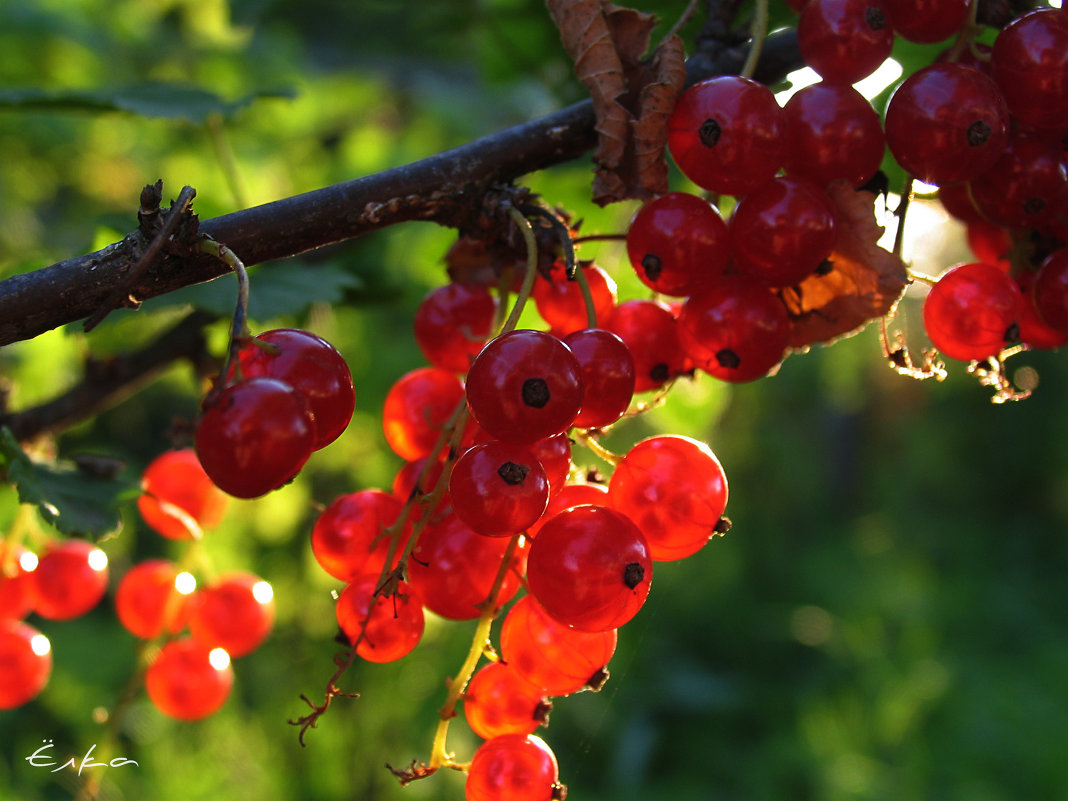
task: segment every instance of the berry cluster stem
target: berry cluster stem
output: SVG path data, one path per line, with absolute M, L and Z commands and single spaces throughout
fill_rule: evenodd
M 230 340 L 223 368 L 220 373 L 220 380 L 213 392 L 221 390 L 229 380 L 231 368 L 235 364 L 242 339 L 248 336 L 247 321 L 247 314 L 249 299 L 249 278 L 244 264 L 234 251 L 224 244 L 206 236 L 199 239 L 199 248 L 202 252 L 212 255 L 225 263 L 233 270 L 238 280 L 238 296 L 232 320 Z
M 755 71 L 766 38 L 769 21 L 769 7 L 768 0 L 755 0 L 754 16 L 751 28 L 751 44 L 741 71 L 740 75 L 747 78 L 751 78 Z

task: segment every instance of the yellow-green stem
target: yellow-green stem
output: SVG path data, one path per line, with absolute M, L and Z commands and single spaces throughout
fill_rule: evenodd
M 532 226 L 528 219 L 515 207 L 509 207 L 508 212 L 510 216 L 519 228 L 524 240 L 527 251 L 527 264 L 522 284 L 511 311 L 499 333 L 503 334 L 515 329 L 526 302 L 530 297 L 537 272 L 538 260 L 538 253 L 537 244 Z
M 751 29 L 751 42 L 749 51 L 740 74 L 744 77 L 752 78 L 758 62 L 767 33 L 769 18 L 769 7 L 768 0 L 755 0 L 754 18 Z

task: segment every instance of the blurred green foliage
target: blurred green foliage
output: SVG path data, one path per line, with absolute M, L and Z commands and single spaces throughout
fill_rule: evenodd
M 1042 382 L 1031 401 L 997 408 L 958 364 L 945 384 L 916 384 L 885 369 L 874 330 L 853 339 L 788 359 L 778 376 L 731 389 L 704 377 L 679 383 L 664 406 L 618 428 L 609 443 L 618 450 L 655 430 L 686 434 L 710 441 L 729 472 L 733 531 L 683 563 L 658 565 L 650 602 L 624 631 L 606 690 L 559 701 L 544 735 L 558 755 L 572 799 L 696 801 L 994 801 L 1068 798 L 1068 584 L 1062 578 L 1068 562 L 1068 369 L 1063 354 L 1026 354 L 1013 361 L 1037 368 Z M 139 189 L 162 177 L 168 199 L 186 184 L 197 187 L 196 209 L 204 218 L 410 161 L 570 103 L 582 95 L 542 4 L 533 0 L 368 0 L 41 0 L 0 6 L 0 277 L 103 246 L 133 227 Z M 380 434 L 380 403 L 393 380 L 423 363 L 409 331 L 414 308 L 426 290 L 441 283 L 449 230 L 413 223 L 309 255 L 293 266 L 264 266 L 251 292 L 321 267 L 327 277 L 292 310 L 269 303 L 254 312 L 253 329 L 302 324 L 334 342 L 350 362 L 357 389 L 358 413 L 342 439 L 316 455 L 298 481 L 258 501 L 232 503 L 225 521 L 202 544 L 211 573 L 252 569 L 274 584 L 279 620 L 263 648 L 235 662 L 236 691 L 219 715 L 191 724 L 167 720 L 136 693 L 113 741 L 99 719 L 135 674 L 137 644 L 115 622 L 110 599 L 81 620 L 59 623 L 30 618 L 53 642 L 55 669 L 49 686 L 34 703 L 0 714 L 0 798 L 33 801 L 72 798 L 82 784 L 74 772 L 32 768 L 24 759 L 48 738 L 63 755 L 125 756 L 139 763 L 102 771 L 101 799 L 292 799 L 297 800 L 461 798 L 463 777 L 452 772 L 401 789 L 383 765 L 426 759 L 446 679 L 461 663 L 474 625 L 434 620 L 417 652 L 395 665 L 354 665 L 341 684 L 362 697 L 338 700 L 301 748 L 289 720 L 306 712 L 301 693 L 317 701 L 334 667 L 333 581 L 312 560 L 307 536 L 318 509 L 340 493 L 389 484 L 399 465 Z M 12 410 L 31 407 L 77 382 L 85 356 L 115 353 L 148 340 L 181 315 L 183 302 L 225 305 L 233 287 L 224 279 L 136 312 L 117 313 L 89 337 L 62 329 L 0 350 L 0 386 Z M 184 365 L 97 419 L 66 432 L 54 445 L 60 457 L 89 451 L 120 455 L 128 482 L 168 443 L 175 422 L 192 418 L 202 386 Z M 526 184 L 583 219 L 586 232 L 622 232 L 634 205 L 598 209 L 589 203 L 589 164 L 583 161 L 527 177 Z M 157 537 L 127 507 L 120 535 L 106 543 L 114 581 L 135 561 L 154 556 L 180 557 L 183 546 Z M 621 297 L 641 296 L 618 242 L 584 248 L 617 278 Z M 12 490 L 0 490 L 0 531 L 26 521 Z M 147 87 L 172 87 L 150 107 L 121 105 Z M 462 759 L 476 743 L 458 720 L 449 743 Z M 671 23 L 685 2 L 642 3 Z M 931 54 L 904 48 L 906 75 Z M 226 321 L 211 329 L 213 352 L 224 349 Z M 914 329 L 919 309 L 907 300 L 901 312 Z M 594 457 L 576 447 L 576 461 L 596 466 Z

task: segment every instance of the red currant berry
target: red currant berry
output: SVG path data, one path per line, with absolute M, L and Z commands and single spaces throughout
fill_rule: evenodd
M 509 332 L 494 339 L 482 350 L 469 371 L 466 390 L 469 408 L 480 426 L 492 437 L 500 440 L 530 443 L 559 433 L 570 427 L 579 411 L 583 394 L 581 369 L 571 350 L 556 337 L 541 331 L 523 329 Z
M 1040 229 L 1044 227 L 1054 209 L 1068 190 L 1068 180 L 1060 144 L 1032 134 L 1013 133 L 1010 137 L 1007 145 L 1001 156 L 991 168 L 971 181 L 970 189 L 975 205 L 986 218 L 999 225 L 1012 228 Z
M 384 532 L 397 521 L 403 507 L 403 501 L 396 496 L 377 489 L 366 489 L 338 497 L 324 510 L 313 526 L 311 540 L 313 555 L 321 567 L 330 575 L 343 581 L 350 582 L 360 575 L 380 572 L 385 564 L 390 543 Z M 411 532 L 411 526 L 406 524 L 394 553 L 395 559 L 399 556 Z
M 416 342 L 427 361 L 435 367 L 464 374 L 490 334 L 497 312 L 497 301 L 485 286 L 453 283 L 436 288 L 425 297 L 417 310 L 413 325 Z
M 232 688 L 233 674 L 229 657 L 223 649 L 210 649 L 189 637 L 167 642 L 147 670 L 145 678 L 147 693 L 154 706 L 165 715 L 176 719 L 190 721 L 207 717 L 219 709 L 227 698 Z
M 849 84 L 829 84 L 820 82 L 803 88 L 791 96 L 784 106 L 786 126 L 784 167 L 787 174 L 811 180 L 822 188 L 835 180 L 844 179 L 855 187 L 864 186 L 878 170 L 884 155 L 885 139 L 879 116 L 867 99 Z
M 539 274 L 532 291 L 532 296 L 539 314 L 553 330 L 564 334 L 586 327 L 588 323 L 588 314 L 580 286 L 577 281 L 567 279 L 565 263 L 557 261 L 552 265 L 547 278 Z M 616 298 L 616 283 L 603 269 L 594 264 L 579 267 L 585 275 L 593 301 L 595 316 L 598 321 L 605 319 L 614 307 Z
M 1040 8 L 1019 16 L 1000 32 L 994 42 L 991 60 L 991 71 L 1007 102 L 1013 116 L 1025 124 L 1059 133 L 1068 131 L 1068 16 L 1061 8 Z
M 956 266 L 945 272 L 931 289 L 923 305 L 924 326 L 934 346 L 949 358 L 965 361 L 984 359 L 995 355 L 1019 336 L 1018 323 L 1020 315 L 1020 294 L 1014 282 L 1006 273 L 991 265 L 976 262 Z
M 810 0 L 800 15 L 797 27 L 797 38 L 802 59 L 828 83 L 853 84 L 870 75 L 890 56 L 894 40 L 894 33 L 888 21 L 882 0 Z
M 1059 331 L 1068 333 L 1068 249 L 1061 248 L 1046 258 L 1035 276 L 1031 289 L 1035 305 L 1040 318 L 1048 325 Z
M 626 235 L 626 244 L 631 263 L 639 279 L 654 291 L 673 296 L 689 296 L 726 269 L 729 253 L 726 225 L 715 207 L 703 199 L 689 193 L 673 192 L 661 196 L 643 205 L 632 219 Z
M 146 468 L 142 478 L 141 486 L 144 493 L 137 500 L 138 508 L 147 525 L 163 536 L 172 539 L 190 539 L 199 536 L 202 530 L 212 528 L 220 522 L 226 507 L 226 497 L 208 476 L 193 449 L 170 450 L 155 458 Z
M 634 445 L 614 470 L 609 487 L 609 501 L 612 508 L 624 514 L 639 527 L 647 541 L 652 560 L 680 560 L 700 550 L 715 533 L 714 529 L 722 516 L 728 500 L 728 483 L 720 462 L 708 446 L 689 437 L 664 435 L 650 437 Z
M 685 355 L 679 340 L 676 319 L 667 305 L 658 301 L 637 299 L 618 304 L 606 323 L 605 328 L 618 336 L 630 351 L 634 363 L 635 375 L 635 393 L 660 388 L 685 370 Z
M 490 536 L 508 536 L 524 530 L 541 516 L 547 503 L 549 488 L 545 471 L 529 449 L 522 445 L 494 440 L 473 447 L 464 452 L 456 462 L 451 473 L 449 491 L 454 513 L 476 532 Z
M 958 31 L 966 23 L 970 0 L 883 0 L 887 16 L 895 34 L 909 41 L 920 43 L 933 43 L 943 41 Z
M 1040 315 L 1035 303 L 1035 297 L 1032 287 L 1038 272 L 1022 271 L 1016 279 L 1022 293 L 1020 320 L 1020 341 L 1035 349 L 1049 350 L 1061 348 L 1068 343 L 1068 330 L 1062 331 L 1047 324 Z
M 51 647 L 48 639 L 34 628 L 20 621 L 9 619 L 0 619 L 0 709 L 12 709 L 28 702 L 38 695 L 48 682 L 52 667 Z
M 144 639 L 152 639 L 163 633 L 176 634 L 182 630 L 188 622 L 191 611 L 191 597 L 189 593 L 195 584 L 191 576 L 185 575 L 191 580 L 188 587 L 183 584 L 181 590 L 176 582 L 180 572 L 172 561 L 160 559 L 149 559 L 134 566 L 125 573 L 118 586 L 115 597 L 116 612 L 122 626 L 134 636 Z
M 108 558 L 102 550 L 83 540 L 67 540 L 49 545 L 40 557 L 38 565 L 32 573 L 33 607 L 40 616 L 53 620 L 67 620 L 81 616 L 97 605 L 106 592 L 108 581 Z
M 583 631 L 602 631 L 617 628 L 630 620 L 644 604 L 652 578 L 652 562 L 646 541 L 640 530 L 626 516 L 605 507 L 579 506 L 560 513 L 543 524 L 531 546 L 527 568 L 527 579 L 530 592 L 548 614 L 561 623 Z
M 617 644 L 617 632 L 614 628 L 600 632 L 584 632 L 564 625 L 551 618 L 531 596 L 527 595 L 516 602 L 506 615 L 501 628 L 500 641 L 502 659 L 527 681 L 551 696 L 566 696 L 584 689 L 600 689 L 607 677 L 606 667 L 613 655 Z
M 530 451 L 542 466 L 548 482 L 550 498 L 564 486 L 569 475 L 572 464 L 571 459 L 571 441 L 566 432 L 537 441 L 529 446 Z
M 487 537 L 475 532 L 454 515 L 450 514 L 442 520 L 431 523 L 422 533 L 412 553 L 408 569 L 408 581 L 427 610 L 447 619 L 464 620 L 477 618 L 480 614 L 480 605 L 487 600 L 510 541 L 502 537 Z M 519 586 L 519 569 L 526 554 L 524 548 L 516 549 L 497 598 L 497 606 L 503 606 L 515 595 Z
M 333 442 L 347 427 L 353 414 L 355 403 L 355 395 L 350 369 L 341 354 L 325 339 L 303 330 L 293 329 L 277 329 L 262 333 L 255 338 L 259 343 L 268 343 L 268 348 L 252 343 L 242 348 L 239 356 L 244 378 L 263 377 L 274 378 L 290 386 L 304 399 L 315 422 L 316 437 L 313 449 L 319 449 Z
M 938 189 L 937 196 L 947 213 L 958 220 L 967 224 L 986 221 L 975 205 L 967 183 L 955 183 L 943 186 Z
M 834 205 L 823 190 L 803 179 L 783 177 L 774 179 L 740 200 L 732 216 L 730 226 L 730 247 L 738 272 L 749 275 L 772 287 L 793 286 L 812 274 L 829 255 L 836 241 L 837 230 Z
M 383 427 L 386 440 L 393 451 L 404 460 L 413 461 L 430 455 L 439 439 L 446 424 L 464 397 L 463 385 L 454 373 L 437 368 L 419 368 L 404 375 L 390 388 L 385 400 L 383 414 Z
M 789 320 L 787 312 L 780 300 L 761 282 L 745 275 L 726 275 L 702 295 L 691 298 L 683 305 L 679 318 L 679 336 L 685 350 L 696 366 L 719 379 L 736 383 L 751 381 L 764 376 L 784 357 L 789 335 Z
M 22 619 L 32 610 L 32 579 L 29 574 L 37 565 L 37 557 L 22 547 L 0 540 L 0 619 Z
M 584 397 L 581 410 L 574 422 L 575 426 L 583 428 L 604 427 L 616 422 L 628 408 L 635 390 L 635 365 L 629 349 L 618 335 L 604 329 L 584 329 L 568 335 L 564 341 L 576 356 L 581 368 L 584 388 Z
M 356 648 L 357 655 L 369 662 L 382 663 L 396 661 L 411 652 L 421 640 L 425 626 L 425 617 L 420 601 L 406 582 L 399 581 L 391 593 L 375 594 L 379 579 L 378 574 L 360 576 L 345 588 L 338 599 L 335 610 L 339 626 Z
M 474 674 L 464 694 L 464 713 L 468 724 L 474 733 L 480 737 L 487 739 L 506 734 L 530 734 L 540 725 L 545 723 L 551 706 L 541 689 L 531 684 L 508 664 L 501 662 L 493 662 L 484 666 Z
M 720 194 L 739 195 L 747 194 L 775 175 L 782 163 L 784 145 L 785 121 L 782 111 L 770 90 L 764 85 L 740 76 L 721 76 L 697 83 L 682 93 L 668 122 L 668 145 L 672 158 L 686 177 L 701 187 Z
M 886 141 L 892 155 L 903 168 L 922 181 L 937 185 L 970 180 L 992 167 L 1006 146 L 1009 117 L 1004 99 L 994 81 L 980 71 L 954 63 L 937 63 L 917 71 L 898 86 L 889 100 L 885 118 Z
M 225 575 L 216 582 L 198 591 L 193 601 L 189 626 L 192 637 L 208 648 L 224 648 L 231 657 L 244 656 L 259 647 L 273 627 L 275 612 L 273 587 L 260 577 L 246 573 Z
M 582 483 L 564 485 L 559 493 L 551 496 L 542 517 L 525 532 L 527 539 L 533 539 L 542 525 L 558 513 L 570 508 L 581 505 L 609 506 L 607 497 L 608 487 L 604 484 Z
M 565 797 L 559 783 L 558 765 L 555 756 L 543 740 L 534 735 L 506 734 L 485 741 L 476 751 L 469 768 L 465 788 L 465 801 L 548 801 Z
M 272 378 L 252 378 L 229 386 L 216 396 L 208 398 L 196 425 L 195 438 L 196 453 L 206 473 L 219 488 L 233 496 L 241 498 L 258 497 L 284 485 L 296 476 L 309 458 L 315 444 L 315 424 L 302 397 L 289 385 Z
M 995 266 L 1008 273 L 1011 267 L 1010 256 L 1012 248 L 1012 241 L 1008 231 L 1002 227 L 983 219 L 978 221 L 968 223 L 966 233 L 968 244 L 977 261 L 981 261 Z

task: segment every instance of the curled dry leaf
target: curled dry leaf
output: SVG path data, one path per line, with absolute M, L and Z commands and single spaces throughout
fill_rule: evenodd
M 595 154 L 594 201 L 601 205 L 629 198 L 647 199 L 667 191 L 667 166 L 664 154 L 667 119 L 683 86 L 685 72 L 682 42 L 676 35 L 664 41 L 649 61 L 642 61 L 657 21 L 653 15 L 616 5 L 606 0 L 548 0 L 549 10 L 560 32 L 564 46 L 575 63 L 575 72 L 591 94 L 597 119 L 598 144 Z
M 884 230 L 875 220 L 874 209 L 875 195 L 870 192 L 854 190 L 846 181 L 837 181 L 827 189 L 838 211 L 838 236 L 836 245 L 828 259 L 828 269 L 818 271 L 793 288 L 782 290 L 781 295 L 791 318 L 790 347 L 799 348 L 818 343 L 827 343 L 858 333 L 872 320 L 888 314 L 902 294 L 908 281 L 905 263 L 900 258 L 877 244 Z

